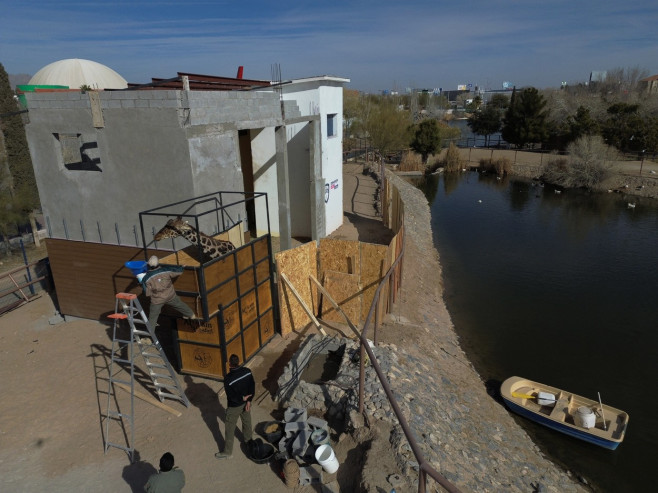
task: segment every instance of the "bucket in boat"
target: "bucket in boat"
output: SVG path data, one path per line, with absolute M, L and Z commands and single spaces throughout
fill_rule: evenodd
M 575 416 L 575 421 L 577 425 L 587 429 L 592 428 L 595 426 L 596 417 L 593 411 L 589 408 L 585 406 L 582 406 L 577 409 Z
M 554 394 L 545 392 L 538 392 L 537 399 L 538 404 L 542 406 L 555 406 L 556 402 L 556 397 Z
M 338 470 L 339 464 L 337 459 L 331 446 L 327 444 L 323 444 L 315 450 L 315 457 L 318 462 L 328 474 L 334 473 Z
M 143 261 L 127 261 L 129 262 L 125 262 L 125 266 L 131 270 L 133 274 L 133 275 L 137 276 L 138 274 L 145 273 L 147 270 L 147 262 Z

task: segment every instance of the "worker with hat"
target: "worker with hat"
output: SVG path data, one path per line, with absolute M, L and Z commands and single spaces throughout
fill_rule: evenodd
M 148 263 L 148 271 L 140 281 L 145 291 L 146 296 L 150 298 L 149 322 L 150 328 L 155 328 L 160 313 L 164 305 L 167 305 L 181 313 L 185 319 L 197 319 L 193 310 L 180 299 L 176 293 L 172 281 L 182 274 L 183 270 L 183 266 L 160 266 L 158 257 L 154 255 L 149 258 Z

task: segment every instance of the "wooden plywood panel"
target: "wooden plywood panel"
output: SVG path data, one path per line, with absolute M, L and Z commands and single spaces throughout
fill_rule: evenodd
M 304 303 L 311 307 L 317 306 L 317 290 L 310 287 L 309 274 L 317 278 L 317 248 L 316 243 L 312 241 L 295 248 L 277 253 L 275 257 L 276 261 L 277 272 L 285 274 L 300 295 Z M 280 278 L 277 284 L 280 309 L 281 334 L 284 336 L 307 325 L 310 321 L 308 316 L 291 291 Z
M 239 306 L 237 300 L 230 305 L 224 309 L 223 313 L 224 323 L 224 329 L 225 339 L 228 340 L 232 338 L 239 333 L 240 329 Z M 216 316 L 213 320 L 217 320 Z
M 324 275 L 323 285 L 332 298 L 355 326 L 359 323 L 361 314 L 361 285 L 359 277 L 356 275 L 330 271 L 326 271 Z M 344 317 L 327 301 L 323 301 L 322 305 L 323 309 L 322 318 L 328 321 L 344 322 Z
M 179 347 L 181 362 L 181 371 L 206 376 L 218 378 L 223 378 L 222 368 L 224 364 L 221 355 L 221 351 L 219 347 L 212 347 L 190 343 L 180 342 Z
M 261 314 L 272 307 L 271 283 L 267 282 L 258 286 L 257 291 L 258 299 L 258 303 L 259 313 Z
M 204 271 L 206 290 L 209 290 L 232 277 L 236 274 L 233 257 L 232 254 L 204 267 Z
M 143 290 L 130 270 L 123 265 L 128 260 L 144 260 L 144 250 L 136 247 L 104 244 L 49 238 L 45 240 L 61 313 L 65 315 L 101 320 L 114 311 L 116 292 L 129 292 L 137 294 L 142 305 L 149 303 L 143 295 Z M 154 250 L 148 250 L 148 255 L 161 253 Z
M 359 242 L 355 241 L 332 239 L 325 238 L 320 241 L 319 260 L 320 268 L 319 279 L 323 277 L 326 271 L 342 272 L 348 274 L 360 275 L 360 265 Z
M 274 335 L 275 326 L 274 319 L 274 313 L 272 309 L 261 317 L 260 322 L 261 339 L 263 344 L 270 340 Z
M 253 259 L 252 250 L 250 247 L 246 247 L 237 251 L 235 254 L 237 258 L 238 272 L 242 271 L 253 264 Z
M 260 348 L 259 327 L 259 323 L 254 323 L 246 328 L 243 332 L 245 355 L 246 361 L 257 352 Z
M 189 320 L 177 319 L 176 326 L 178 333 L 178 339 L 183 341 L 204 343 L 218 346 L 220 345 L 219 324 L 216 317 L 206 322 L 190 321 Z
M 257 262 L 265 258 L 269 257 L 270 254 L 269 249 L 269 236 L 264 236 L 254 241 L 253 247 L 254 251 L 254 261 Z
M 244 362 L 243 357 L 243 346 L 241 337 L 236 337 L 236 338 L 228 342 L 226 348 L 226 353 L 228 358 L 230 355 L 235 354 L 239 356 L 241 364 Z
M 361 275 L 362 297 L 362 310 L 360 316 L 360 321 L 364 322 L 370 309 L 377 288 L 382 278 L 386 272 L 385 261 L 388 253 L 389 247 L 385 245 L 379 245 L 367 243 L 361 243 Z
M 250 291 L 255 287 L 254 270 L 251 266 L 245 271 L 238 276 L 240 293 L 242 294 Z
M 262 260 L 257 264 L 255 265 L 257 282 L 260 283 L 267 279 L 270 275 L 270 264 L 268 260 Z
M 226 306 L 232 303 L 238 297 L 237 284 L 235 280 L 231 280 L 218 288 L 208 293 L 207 292 L 208 309 L 211 314 L 216 314 L 220 305 Z
M 242 297 L 240 301 L 241 313 L 242 326 L 244 327 L 252 323 L 257 318 L 258 314 L 256 302 L 256 291 L 252 291 L 252 292 Z
M 179 298 L 189 307 L 190 307 L 197 317 L 202 317 L 203 313 L 202 301 L 200 296 L 196 295 L 191 295 L 179 294 Z M 172 310 L 171 313 L 179 313 Z M 178 289 L 177 284 L 174 288 Z M 164 307 L 167 308 L 167 306 Z M 180 316 L 180 314 L 177 315 Z

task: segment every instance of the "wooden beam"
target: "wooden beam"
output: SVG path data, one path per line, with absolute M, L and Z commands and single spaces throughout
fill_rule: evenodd
M 280 276 L 289 288 L 306 313 L 312 321 L 316 327 L 322 334 L 323 336 L 327 335 L 317 319 L 309 308 L 303 300 L 301 296 L 284 273 L 280 271 Z
M 139 398 L 155 406 L 165 410 L 178 417 L 182 416 L 182 413 L 170 407 L 155 399 L 151 396 L 136 389 L 134 389 L 134 395 Z M 131 391 L 130 386 L 124 384 L 119 382 L 114 382 L 115 385 L 130 393 Z
M 331 296 L 321 284 L 313 275 L 309 275 L 309 279 L 313 281 L 321 292 L 328 300 L 332 305 L 345 319 L 347 324 L 359 339 L 361 334 L 344 312 L 334 300 Z

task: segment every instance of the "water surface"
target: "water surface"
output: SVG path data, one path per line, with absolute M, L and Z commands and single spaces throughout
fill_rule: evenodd
M 497 383 L 514 374 L 595 399 L 599 391 L 604 402 L 628 412 L 631 418 L 625 440 L 615 452 L 591 445 L 518 418 L 543 451 L 575 472 L 595 482 L 601 491 L 653 491 L 655 487 L 651 473 L 658 441 L 656 378 L 658 367 L 658 303 L 656 250 L 658 246 L 658 201 L 619 194 L 592 194 L 572 189 L 559 194 L 537 182 L 498 179 L 494 176 L 470 172 L 457 175 L 439 175 L 417 185 L 424 190 L 431 205 L 433 235 L 443 266 L 446 303 L 464 347 L 484 380 Z M 627 206 L 629 200 L 636 203 L 634 210 Z

